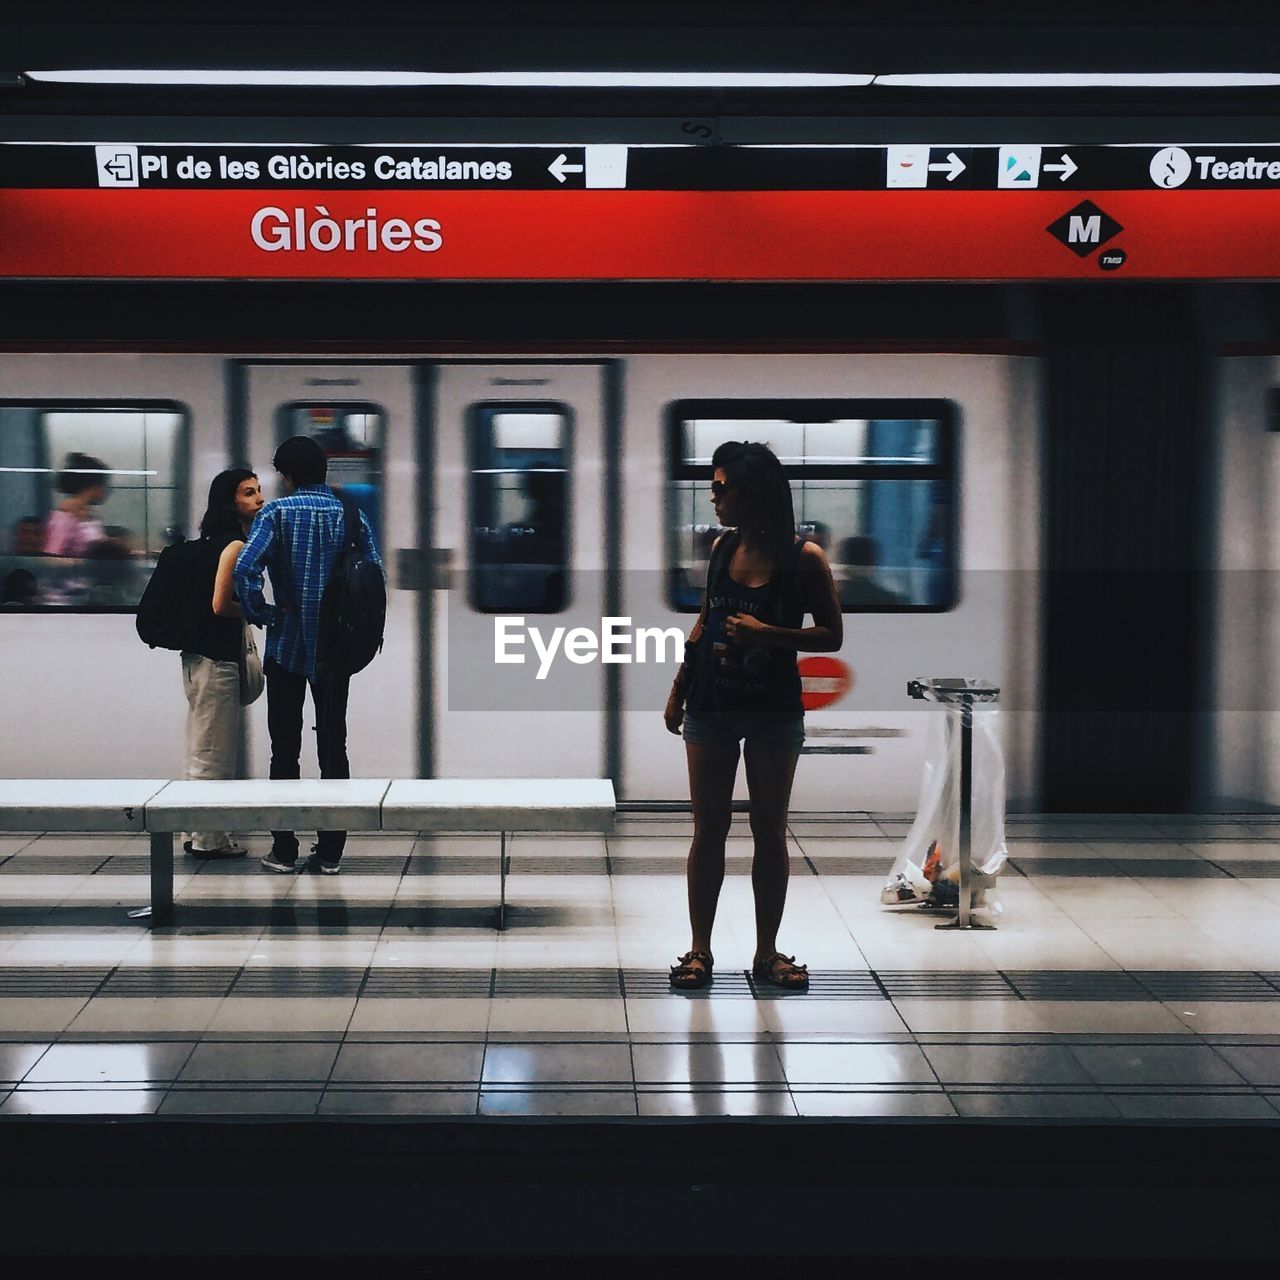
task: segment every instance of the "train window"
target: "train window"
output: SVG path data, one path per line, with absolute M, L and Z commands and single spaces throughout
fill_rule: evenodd
M 471 473 L 471 569 L 469 577 L 470 607 L 485 613 L 558 613 L 568 607 L 569 471 L 570 412 L 565 405 L 541 403 L 519 404 L 475 404 L 469 414 Z
M 277 437 L 280 442 L 295 435 L 308 436 L 321 445 L 327 460 L 326 481 L 337 495 L 350 498 L 368 519 L 376 541 L 381 547 L 381 462 L 386 414 L 379 405 L 361 402 L 289 402 L 277 410 Z
M 32 403 L 0 402 L 0 581 L 5 609 L 125 610 L 135 608 L 161 549 L 179 534 L 186 506 L 186 413 L 175 403 L 147 405 Z
M 954 470 L 955 405 L 938 400 L 743 401 L 678 401 L 668 408 L 669 476 L 668 575 L 670 605 L 681 612 L 699 609 L 711 548 L 719 531 L 709 503 L 708 485 L 714 449 L 727 440 L 751 440 L 768 444 L 781 461 L 792 488 L 797 533 L 821 545 L 829 558 L 844 612 L 925 612 L 951 609 L 956 601 Z

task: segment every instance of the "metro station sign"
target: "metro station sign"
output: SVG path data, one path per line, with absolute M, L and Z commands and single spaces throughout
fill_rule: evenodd
M 709 281 L 1259 279 L 1280 278 L 1280 146 L 890 146 L 886 147 L 654 146 L 183 146 L 0 143 L 0 278 L 159 279 L 705 280 Z

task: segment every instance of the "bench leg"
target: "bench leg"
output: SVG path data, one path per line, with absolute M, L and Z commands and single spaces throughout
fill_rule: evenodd
M 504 830 L 500 835 L 500 902 L 497 915 L 497 931 L 505 931 L 505 913 L 506 909 L 505 890 L 506 879 L 509 863 L 507 852 L 507 834 Z
M 174 856 L 173 851 L 174 839 L 173 832 L 152 833 L 150 838 L 151 848 L 151 928 L 162 927 L 172 923 L 174 914 Z
M 150 874 L 151 906 L 127 912 L 130 919 L 146 919 L 151 928 L 162 927 L 172 924 L 174 912 L 173 832 L 153 832 L 150 836 Z

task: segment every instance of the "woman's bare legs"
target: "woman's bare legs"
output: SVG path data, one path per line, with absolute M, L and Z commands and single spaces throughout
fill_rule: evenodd
M 798 753 L 753 750 L 748 743 L 745 753 L 746 775 L 750 799 L 750 820 L 754 846 L 752 873 L 757 935 L 755 961 L 766 961 L 777 952 L 776 937 L 784 911 L 789 875 L 789 861 L 786 843 L 786 822 L 793 780 L 798 758 Z
M 732 818 L 732 796 L 739 758 L 738 744 L 686 744 L 694 831 L 687 864 L 688 894 L 693 950 L 711 954 L 711 938 L 719 895 L 724 875 L 725 845 Z

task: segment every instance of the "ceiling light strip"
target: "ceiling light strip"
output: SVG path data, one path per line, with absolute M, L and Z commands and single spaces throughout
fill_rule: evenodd
M 322 88 L 365 87 L 456 88 L 471 87 L 514 88 L 831 88 L 870 86 L 873 75 L 802 72 L 678 71 L 494 71 L 460 72 L 293 70 L 72 69 L 27 71 L 23 74 L 34 81 L 60 83 L 149 86 L 317 87 Z

